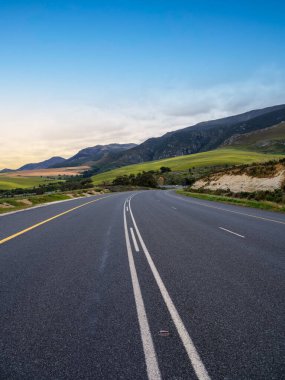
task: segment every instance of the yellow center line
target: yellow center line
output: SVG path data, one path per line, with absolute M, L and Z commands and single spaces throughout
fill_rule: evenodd
M 1 240 L 0 239 L 0 244 L 2 244 L 25 233 L 34 229 L 42 225 L 71 212 L 82 207 L 87 205 L 98 201 L 104 199 L 108 197 L 110 197 L 110 195 L 108 195 L 108 196 L 90 201 L 80 205 L 72 208 L 68 210 L 49 218 L 20 231 Z

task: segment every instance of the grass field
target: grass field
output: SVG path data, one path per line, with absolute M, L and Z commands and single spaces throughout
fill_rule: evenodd
M 1 175 L 0 176 L 0 189 L 3 190 L 8 190 L 18 188 L 31 188 L 35 186 L 37 186 L 44 183 L 52 182 L 52 180 L 48 180 L 40 177 L 18 177 L 20 178 Z
M 233 204 L 241 206 L 256 208 L 265 210 L 274 211 L 285 212 L 285 206 L 277 203 L 265 201 L 260 201 L 244 199 L 230 197 L 226 196 L 209 194 L 201 193 L 197 193 L 180 190 L 178 190 L 177 193 L 186 196 L 210 201 L 214 201 L 229 204 Z
M 255 162 L 261 162 L 284 157 L 284 155 L 266 154 L 255 152 L 243 151 L 239 149 L 224 148 L 206 152 L 182 156 L 161 160 L 126 166 L 106 172 L 98 174 L 92 177 L 94 184 L 98 184 L 111 182 L 115 178 L 120 175 L 131 174 L 136 174 L 143 171 L 158 170 L 163 166 L 170 167 L 172 171 L 186 171 L 190 168 L 197 167 L 221 166 L 226 164 L 230 165 L 243 164 L 247 164 Z
M 79 175 L 86 170 L 88 170 L 90 167 L 86 165 L 84 166 L 61 168 L 39 169 L 31 170 L 17 171 L 6 173 L 0 173 L 0 190 L 9 190 L 17 188 L 31 188 L 38 185 L 50 183 L 55 181 L 59 181 L 57 176 L 68 176 Z

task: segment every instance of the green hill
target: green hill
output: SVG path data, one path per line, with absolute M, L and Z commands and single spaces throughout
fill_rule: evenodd
M 40 186 L 38 185 L 42 184 L 49 182 L 52 182 L 52 180 L 48 180 L 44 178 L 38 177 L 13 177 L 5 175 L 0 175 L 0 190 L 9 190 L 17 188 L 31 188 L 35 186 Z
M 143 171 L 158 170 L 163 166 L 170 167 L 172 171 L 182 172 L 194 167 L 202 167 L 232 165 L 257 162 L 264 162 L 273 159 L 277 159 L 285 156 L 285 155 L 267 154 L 259 153 L 257 152 L 243 151 L 239 149 L 228 148 L 224 148 L 206 152 L 164 159 L 126 166 L 102 173 L 96 175 L 92 177 L 94 184 L 109 183 L 115 178 L 120 175 L 128 174 L 136 174 Z

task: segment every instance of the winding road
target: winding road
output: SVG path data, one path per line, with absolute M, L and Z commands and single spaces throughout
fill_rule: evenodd
M 108 194 L 72 200 L 0 216 L 0 379 L 135 379 L 264 380 L 285 379 L 285 215 L 180 196 L 172 191 L 153 190 L 149 191 Z

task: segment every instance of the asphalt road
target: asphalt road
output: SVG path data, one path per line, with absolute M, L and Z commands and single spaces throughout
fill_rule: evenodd
M 285 288 L 284 274 L 285 260 L 285 215 L 179 196 L 170 191 L 147 191 L 132 193 L 119 193 L 69 201 L 0 217 L 0 379 L 203 379 L 252 379 L 285 379 L 285 304 L 284 300 Z

